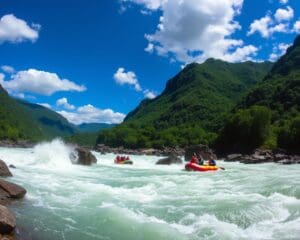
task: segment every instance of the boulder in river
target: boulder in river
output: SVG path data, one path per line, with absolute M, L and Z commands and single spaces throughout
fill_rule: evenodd
M 16 219 L 13 213 L 6 207 L 2 205 L 0 205 L 0 234 L 8 234 L 10 233 L 15 229 L 16 225 Z M 2 238 L 0 239 L 4 239 L 6 238 Z
M 12 198 L 17 198 L 15 199 L 23 198 L 26 193 L 26 190 L 22 187 L 18 185 L 1 179 L 0 182 L 0 189 L 1 189 L 8 193 L 9 197 Z
M 1 177 L 5 177 L 12 176 L 12 174 L 4 161 L 0 159 L 0 175 Z
M 9 194 L 7 192 L 0 188 L 0 204 L 5 205 L 11 200 Z
M 76 164 L 87 165 L 92 165 L 92 164 L 97 162 L 97 160 L 95 156 L 87 149 L 80 147 L 78 147 L 75 149 L 78 155 L 77 161 L 75 162 Z
M 9 167 L 10 168 L 16 169 L 16 166 L 12 164 L 10 164 Z
M 172 154 L 168 157 L 164 158 L 157 161 L 156 164 L 161 165 L 179 164 L 182 163 L 182 160 L 177 156 L 173 154 Z
M 230 162 L 241 161 L 241 160 L 243 156 L 242 154 L 229 154 L 225 159 L 225 161 Z

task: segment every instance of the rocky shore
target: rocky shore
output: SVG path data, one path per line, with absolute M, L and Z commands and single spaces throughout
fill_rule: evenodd
M 251 154 L 231 154 L 226 156 L 224 160 L 224 161 L 231 162 L 235 162 L 237 161 L 246 164 L 257 164 L 262 163 L 273 162 L 281 164 L 300 164 L 300 156 L 298 155 L 294 155 L 286 153 L 284 150 L 275 151 L 259 149 L 257 149 Z
M 289 154 L 283 150 L 271 151 L 272 150 L 256 149 L 252 154 L 239 154 L 241 153 L 230 154 L 224 157 L 217 156 L 212 149 L 205 145 L 198 145 L 190 146 L 184 149 L 182 148 L 173 148 L 167 147 L 163 149 L 131 149 L 127 149 L 122 147 L 114 148 L 102 144 L 98 144 L 93 150 L 94 150 L 103 154 L 109 153 L 131 155 L 148 155 L 165 156 L 166 158 L 160 160 L 156 164 L 167 164 L 180 163 L 179 156 L 184 156 L 185 161 L 189 161 L 194 153 L 199 154 L 206 160 L 211 158 L 215 159 L 219 159 L 224 158 L 225 161 L 229 162 L 233 162 L 237 161 L 246 164 L 256 164 L 260 163 L 273 162 L 281 164 L 295 164 L 300 163 L 300 156 L 298 155 Z
M 147 149 L 127 149 L 123 147 L 119 147 L 115 148 L 107 146 L 103 144 L 99 144 L 95 146 L 93 150 L 94 150 L 101 153 L 102 154 L 111 153 L 115 154 L 132 155 L 147 155 L 164 156 L 168 156 L 172 154 L 176 154 L 178 156 L 183 156 L 185 152 L 185 150 L 181 148 L 176 148 L 166 147 L 162 149 L 155 149 L 151 148 Z
M 16 223 L 16 218 L 13 212 L 9 210 L 7 206 L 11 203 L 16 200 L 21 199 L 25 196 L 26 190 L 22 187 L 14 183 L 4 180 L 3 178 L 12 176 L 12 174 L 4 161 L 0 159 L 0 240 L 8 240 L 23 239 L 21 231 L 17 228 Z M 31 238 L 26 237 L 27 240 Z
M 0 140 L 0 147 L 17 148 L 31 148 L 36 144 L 34 143 L 29 141 L 23 140 L 14 141 L 10 140 Z

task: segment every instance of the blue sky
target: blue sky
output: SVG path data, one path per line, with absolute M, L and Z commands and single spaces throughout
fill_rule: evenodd
M 74 123 L 89 122 L 97 122 L 118 123 L 145 98 L 153 98 L 162 92 L 168 79 L 174 76 L 187 64 L 194 61 L 201 63 L 210 57 L 219 58 L 230 62 L 275 60 L 282 54 L 300 31 L 300 0 L 131 0 L 76 0 L 72 1 L 62 0 L 29 0 L 25 1 L 13 0 L 0 0 L 0 83 L 14 96 L 36 103 L 48 104 L 52 109 L 62 114 Z

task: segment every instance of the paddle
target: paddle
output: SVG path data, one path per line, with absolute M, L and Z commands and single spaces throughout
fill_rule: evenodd
M 222 167 L 219 166 L 220 169 L 225 170 L 225 169 L 226 168 Z

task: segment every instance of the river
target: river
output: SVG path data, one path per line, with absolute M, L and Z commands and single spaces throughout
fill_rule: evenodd
M 14 148 L 0 148 L 0 159 L 5 160 L 7 164 L 12 164 L 17 167 L 11 170 L 14 176 L 9 180 L 25 187 L 28 192 L 23 200 L 14 203 L 9 207 L 17 214 L 17 224 L 30 231 L 34 239 L 45 240 L 63 239 L 72 240 L 98 239 L 109 240 L 161 240 L 238 239 L 300 239 L 300 165 L 283 166 L 271 163 L 255 165 L 249 165 L 219 161 L 218 164 L 226 169 L 213 172 L 189 172 L 183 171 L 185 165 L 159 166 L 154 164 L 160 157 L 152 156 L 130 156 L 135 165 L 116 165 L 112 162 L 116 155 L 94 153 L 99 162 L 91 167 L 70 164 L 69 155 L 74 150 L 59 140 L 55 140 L 49 143 L 44 143 L 28 149 Z

